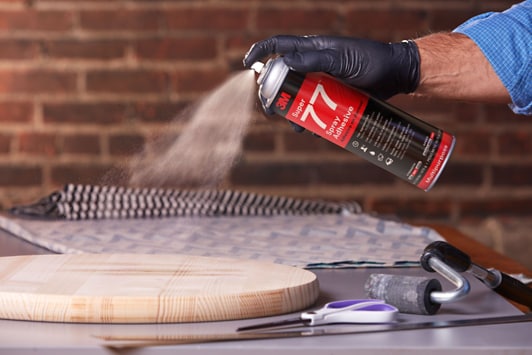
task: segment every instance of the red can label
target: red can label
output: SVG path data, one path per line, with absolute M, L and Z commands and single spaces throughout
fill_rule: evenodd
M 346 91 L 345 87 L 330 77 L 311 73 L 307 75 L 306 80 L 304 80 L 289 110 L 285 115 L 286 118 L 338 145 L 345 148 L 359 123 L 368 102 L 368 97 L 362 93 L 352 90 Z
M 453 136 L 384 102 L 376 100 L 363 93 L 349 87 L 327 75 L 315 73 L 304 74 L 289 72 L 272 105 L 273 110 L 287 119 L 360 156 L 424 190 L 428 190 L 437 179 L 451 152 L 454 144 Z

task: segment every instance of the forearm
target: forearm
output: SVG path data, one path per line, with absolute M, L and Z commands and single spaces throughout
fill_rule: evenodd
M 420 58 L 420 83 L 414 94 L 447 99 L 486 102 L 509 103 L 511 100 L 508 92 L 481 51 L 473 41 L 463 34 L 455 33 L 436 33 L 415 40 L 419 50 Z

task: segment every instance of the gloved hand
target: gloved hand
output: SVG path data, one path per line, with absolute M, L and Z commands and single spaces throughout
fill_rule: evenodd
M 419 71 L 420 63 L 419 54 L 416 44 L 412 41 L 405 41 L 397 43 L 384 43 L 371 40 L 333 36 L 296 36 L 280 35 L 255 43 L 250 49 L 243 60 L 244 66 L 249 68 L 252 64 L 271 54 L 281 54 L 287 66 L 298 72 L 325 72 L 340 79 L 351 86 L 359 88 L 380 99 L 387 99 L 399 93 L 409 93 L 415 91 L 419 83 Z

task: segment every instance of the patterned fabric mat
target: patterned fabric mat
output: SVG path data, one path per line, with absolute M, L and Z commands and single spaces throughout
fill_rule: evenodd
M 307 268 L 374 267 L 410 266 L 419 264 L 419 257 L 425 246 L 433 241 L 443 239 L 436 231 L 425 227 L 416 227 L 395 221 L 377 218 L 363 213 L 351 214 L 322 214 L 302 216 L 262 216 L 172 217 L 152 219 L 107 219 L 78 221 L 31 219 L 6 216 L 0 216 L 0 227 L 20 238 L 58 253 L 174 253 L 203 256 L 216 256 L 260 260 Z

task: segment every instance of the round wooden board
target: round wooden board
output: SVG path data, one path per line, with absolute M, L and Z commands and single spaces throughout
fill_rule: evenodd
M 37 321 L 99 323 L 158 323 L 193 322 L 240 319 L 275 315 L 297 311 L 312 305 L 318 297 L 319 289 L 317 278 L 312 272 L 293 267 L 271 263 L 236 259 L 179 255 L 135 254 L 69 254 L 4 257 L 0 259 L 0 318 Z

